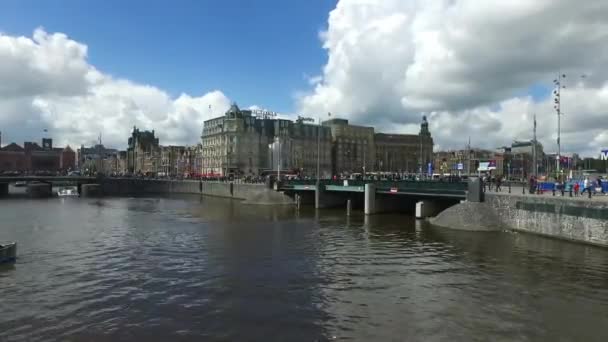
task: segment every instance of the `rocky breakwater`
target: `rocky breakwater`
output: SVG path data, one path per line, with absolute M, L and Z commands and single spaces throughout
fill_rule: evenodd
M 429 219 L 431 224 L 446 228 L 470 231 L 499 231 L 505 228 L 495 210 L 489 203 L 483 202 L 464 202 L 453 206 L 443 211 L 435 217 Z

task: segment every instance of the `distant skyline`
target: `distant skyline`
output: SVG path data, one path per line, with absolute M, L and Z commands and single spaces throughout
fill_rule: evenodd
M 76 146 L 93 144 L 101 131 L 105 145 L 124 149 L 132 126 L 156 131 L 163 144 L 196 144 L 199 140 L 203 121 L 222 114 L 234 100 L 242 109 L 253 105 L 289 115 L 324 116 L 328 112 L 358 124 L 377 126 L 382 132 L 417 133 L 422 115 L 428 115 L 431 131 L 439 149 L 463 149 L 470 135 L 474 146 L 493 148 L 532 137 L 532 115 L 537 113 L 538 137 L 547 152 L 556 151 L 556 116 L 553 109 L 552 82 L 559 72 L 567 75 L 562 100 L 562 151 L 597 157 L 602 148 L 608 148 L 608 41 L 608 4 L 598 1 L 543 0 L 524 2 L 449 0 L 357 0 L 259 0 L 149 1 L 7 0 L 0 12 L 0 128 L 3 144 L 39 141 L 44 134 L 53 137 L 56 144 Z

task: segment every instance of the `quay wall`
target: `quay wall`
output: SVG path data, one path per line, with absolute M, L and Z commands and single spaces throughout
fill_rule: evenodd
M 472 202 L 461 203 L 446 210 L 431 220 L 432 224 L 449 228 L 467 230 L 497 230 L 506 229 L 530 233 L 601 246 L 608 247 L 608 201 L 592 201 L 584 199 L 571 199 L 559 197 L 501 194 L 485 194 L 485 202 L 476 203 Z
M 130 196 L 164 194 L 198 194 L 202 195 L 238 199 L 252 204 L 275 205 L 285 205 L 294 204 L 293 199 L 262 184 L 239 183 L 217 182 L 201 182 L 194 180 L 155 180 L 128 178 L 106 178 L 101 182 L 103 194 L 110 196 Z

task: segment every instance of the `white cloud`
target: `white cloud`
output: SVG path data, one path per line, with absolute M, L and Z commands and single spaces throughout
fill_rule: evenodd
M 596 155 L 598 146 L 607 143 L 604 132 L 608 129 L 608 71 L 605 67 L 608 63 L 608 1 L 537 0 L 421 0 L 417 1 L 389 0 L 340 0 L 329 17 L 327 30 L 319 34 L 329 57 L 322 71 L 322 78 L 314 81 L 312 91 L 298 97 L 298 109 L 308 115 L 330 112 L 364 124 L 376 124 L 384 128 L 402 127 L 412 133 L 423 112 L 429 116 L 435 139 L 441 148 L 460 148 L 470 136 L 481 146 L 494 147 L 509 143 L 513 138 L 531 138 L 533 112 L 537 113 L 540 139 L 548 150 L 556 150 L 556 120 L 551 97 L 535 102 L 527 94 L 532 86 L 550 87 L 559 69 L 567 75 L 563 101 L 562 149 Z M 582 74 L 589 75 L 583 82 L 577 77 Z
M 0 34 L 0 114 L 0 128 L 3 134 L 3 144 L 14 141 L 20 144 L 25 140 L 40 140 L 43 129 L 47 129 L 58 145 L 68 144 L 75 145 L 92 143 L 102 132 L 104 144 L 124 148 L 134 124 L 143 129 L 155 129 L 163 144 L 194 144 L 199 142 L 203 121 L 226 111 L 231 103 L 221 91 L 215 90 L 199 96 L 183 94 L 173 99 L 164 91 L 158 88 L 112 77 L 98 70 L 87 62 L 87 46 L 73 40 L 61 33 L 50 34 L 38 28 L 31 37 L 17 37 Z

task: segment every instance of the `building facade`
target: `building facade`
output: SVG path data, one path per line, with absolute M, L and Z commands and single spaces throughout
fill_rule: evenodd
M 183 175 L 183 171 L 181 165 L 182 161 L 182 155 L 186 152 L 186 147 L 182 146 L 160 146 L 160 167 L 158 171 L 161 175 L 165 176 L 174 177 L 179 175 Z
M 421 129 L 418 135 L 412 134 L 394 134 L 376 133 L 374 136 L 375 146 L 376 147 L 374 169 L 380 172 L 419 173 L 417 172 L 427 172 L 427 163 L 432 162 L 433 144 L 433 140 L 428 127 L 428 123 L 425 116 L 421 125 Z
M 90 171 L 94 172 L 96 171 L 108 173 L 109 169 L 106 165 L 111 162 L 107 160 L 115 159 L 118 152 L 116 149 L 107 148 L 102 144 L 96 144 L 95 146 L 87 147 L 83 145 L 77 150 L 77 166 L 83 171 Z
M 332 159 L 332 175 L 344 174 L 361 173 L 373 171 L 374 163 L 376 156 L 374 141 L 374 128 L 365 126 L 350 125 L 347 119 L 336 119 L 327 120 L 323 122 L 322 125 L 330 128 L 332 140 L 332 147 L 331 151 Z
M 411 172 L 422 169 L 426 173 L 428 163 L 432 161 L 433 141 L 425 117 L 422 123 L 419 134 L 404 135 L 398 134 L 375 134 L 373 127 L 362 126 L 349 124 L 348 120 L 337 118 L 325 121 L 318 125 L 306 123 L 313 120 L 299 117 L 296 121 L 254 116 L 251 111 L 241 110 L 234 103 L 224 116 L 205 121 L 202 136 L 202 174 L 211 175 L 222 175 L 253 176 L 278 172 L 296 174 L 306 177 L 316 177 L 318 163 L 321 177 L 328 178 L 334 175 L 370 172 L 374 171 Z
M 128 140 L 127 159 L 127 170 L 131 173 L 155 173 L 159 172 L 161 164 L 160 157 L 160 151 L 159 140 L 155 135 L 154 130 L 150 131 L 141 131 L 135 127 L 134 128 L 131 136 Z
M 275 126 L 274 120 L 266 118 L 260 118 L 253 116 L 251 110 L 242 110 L 234 103 L 223 116 L 205 121 L 202 134 L 202 154 L 203 174 L 214 175 L 257 176 L 270 168 L 268 157 L 269 145 L 273 142 Z M 281 123 L 277 128 L 281 129 Z
M 45 137 L 42 141 L 42 146 L 34 142 L 24 142 L 23 148 L 15 143 L 12 143 L 0 149 L 0 170 L 7 171 L 33 171 L 66 172 L 75 169 L 75 152 L 68 146 L 65 148 L 57 148 L 53 147 L 53 140 Z
M 306 123 L 303 118 L 299 118 L 294 122 L 287 120 L 275 120 L 274 139 L 270 146 L 269 155 L 269 163 L 271 170 L 278 170 L 280 160 L 280 171 L 294 173 L 306 177 L 317 177 L 317 163 L 321 177 L 326 178 L 330 177 L 332 173 L 332 167 L 331 150 L 332 144 L 330 127 Z

